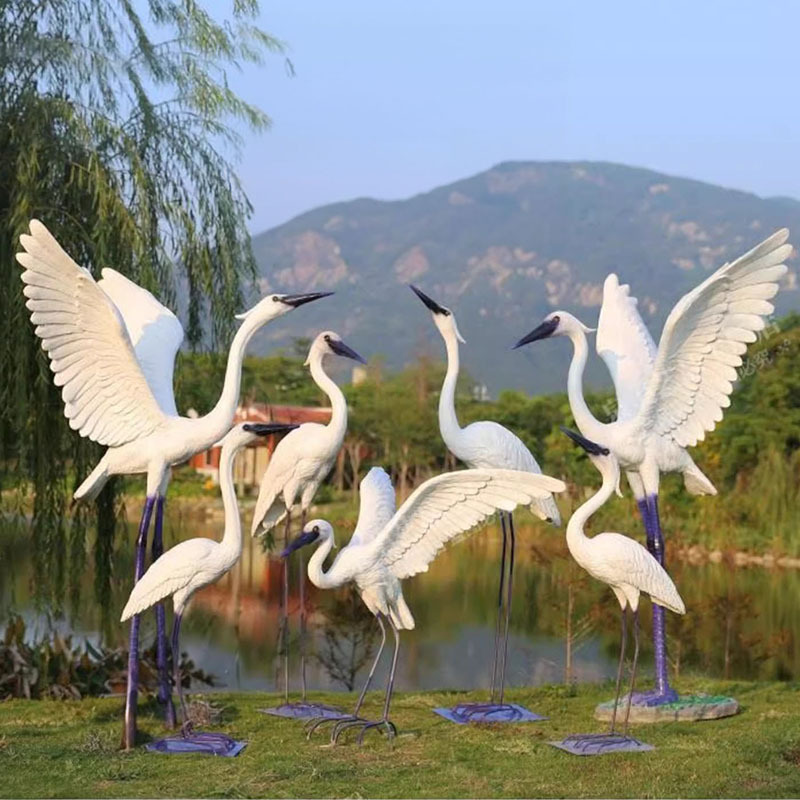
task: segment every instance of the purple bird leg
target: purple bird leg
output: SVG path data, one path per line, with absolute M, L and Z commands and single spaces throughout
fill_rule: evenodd
M 139 630 L 140 616 L 135 614 L 131 621 L 129 647 L 126 700 L 125 708 L 122 747 L 127 750 L 132 749 L 135 744 L 139 669 Z M 155 501 L 155 497 L 149 496 L 146 499 L 136 542 L 134 583 L 138 582 L 144 572 L 147 538 L 148 531 Z
M 653 628 L 655 675 L 656 686 L 654 690 L 635 693 L 632 701 L 634 705 L 654 706 L 675 702 L 678 698 L 677 692 L 669 686 L 668 675 L 668 664 L 666 643 L 665 610 L 662 606 L 653 604 Z M 645 526 L 648 551 L 654 556 L 661 566 L 665 568 L 664 542 L 660 524 L 657 495 L 649 495 L 644 499 L 638 500 L 637 504 Z
M 159 705 L 164 708 L 165 724 L 168 729 L 174 728 L 176 724 L 176 711 L 172 700 L 168 664 L 168 648 L 167 641 L 165 608 L 163 603 L 158 603 L 155 607 L 157 636 L 156 641 L 158 677 L 158 689 L 157 698 Z M 152 561 L 155 562 L 163 553 L 163 518 L 165 497 L 159 495 L 156 501 L 154 537 L 152 544 Z

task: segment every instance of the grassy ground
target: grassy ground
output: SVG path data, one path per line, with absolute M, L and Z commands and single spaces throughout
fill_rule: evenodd
M 12 701 L 0 705 L 0 794 L 4 797 L 501 797 L 797 797 L 800 793 L 800 686 L 784 684 L 723 683 L 697 680 L 683 683 L 682 689 L 728 693 L 737 696 L 743 709 L 737 717 L 712 722 L 664 724 L 638 727 L 637 735 L 657 747 L 654 752 L 578 759 L 545 744 L 570 732 L 601 730 L 590 714 L 595 704 L 608 696 L 608 687 L 582 686 L 573 695 L 563 686 L 511 692 L 510 698 L 551 717 L 548 722 L 503 726 L 455 726 L 430 713 L 434 706 L 462 701 L 469 695 L 452 693 L 398 694 L 393 716 L 401 733 L 392 745 L 375 733 L 361 749 L 351 742 L 334 749 L 324 746 L 325 737 L 306 742 L 299 723 L 258 714 L 256 709 L 275 700 L 264 694 L 213 695 L 214 702 L 225 706 L 221 723 L 215 727 L 250 741 L 238 759 L 153 755 L 140 748 L 130 753 L 118 752 L 121 707 L 119 700 L 85 700 L 80 702 Z M 143 742 L 161 732 L 150 707 L 140 714 Z M 352 702 L 348 696 L 319 696 L 319 700 Z M 377 711 L 379 698 L 376 694 L 369 705 Z

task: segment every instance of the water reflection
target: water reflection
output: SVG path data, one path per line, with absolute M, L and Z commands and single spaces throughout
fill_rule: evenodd
M 746 679 L 800 679 L 800 572 L 676 563 L 671 571 L 689 609 L 684 619 L 669 615 L 669 651 L 677 670 Z M 561 536 L 524 524 L 519 533 L 508 677 L 510 685 L 532 685 L 570 680 L 595 681 L 613 676 L 618 644 L 618 608 L 610 591 L 587 577 L 567 556 Z M 418 624 L 415 630 L 404 634 L 397 682 L 400 689 L 487 688 L 491 664 L 500 541 L 496 528 L 491 527 L 442 553 L 428 572 L 405 582 L 405 596 Z M 184 623 L 183 645 L 194 662 L 232 688 L 273 690 L 279 686 L 277 649 L 280 564 L 263 554 L 259 543 L 247 537 L 241 561 L 229 575 L 196 595 Z M 112 645 L 125 645 L 127 629 L 117 622 L 129 590 L 133 553 L 133 529 L 120 543 L 114 560 L 115 578 L 110 607 L 98 609 L 91 597 L 92 576 L 87 574 L 79 607 L 68 619 L 52 620 L 34 609 L 30 552 L 26 530 L 0 529 L 0 622 L 13 610 L 24 614 L 32 638 L 51 625 Z M 380 640 L 377 626 L 350 591 L 321 592 L 310 586 L 308 601 L 313 656 L 308 665 L 308 685 L 313 688 L 344 689 L 361 680 Z M 189 536 L 221 536 L 221 523 L 179 513 L 168 520 L 165 533 L 167 547 Z M 154 636 L 153 614 L 144 615 L 144 642 Z M 649 605 L 644 603 L 643 628 L 649 638 Z M 296 608 L 297 598 L 293 592 L 289 603 Z M 644 662 L 651 657 L 645 644 Z

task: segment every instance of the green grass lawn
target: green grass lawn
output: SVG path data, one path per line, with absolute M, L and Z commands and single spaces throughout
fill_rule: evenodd
M 0 704 L 0 794 L 4 797 L 553 797 L 797 797 L 800 793 L 800 685 L 729 683 L 696 679 L 681 681 L 681 689 L 733 694 L 743 706 L 739 716 L 712 722 L 662 724 L 638 727 L 634 733 L 657 748 L 654 752 L 578 759 L 545 744 L 570 732 L 600 731 L 602 725 L 591 718 L 594 705 L 609 696 L 609 686 L 580 686 L 574 694 L 562 686 L 512 691 L 508 697 L 550 717 L 547 722 L 502 726 L 454 726 L 431 713 L 432 707 L 478 697 L 462 693 L 398 694 L 392 714 L 401 734 L 392 744 L 374 733 L 362 748 L 349 741 L 336 748 L 327 747 L 323 735 L 308 743 L 299 723 L 258 714 L 256 708 L 276 701 L 269 694 L 213 694 L 213 701 L 225 708 L 218 729 L 249 741 L 249 747 L 236 759 L 151 754 L 140 748 L 130 753 L 119 752 L 121 702 L 113 699 L 90 699 L 78 702 L 12 701 Z M 143 742 L 161 732 L 151 706 L 140 714 Z M 352 702 L 347 695 L 314 695 L 328 702 Z M 370 710 L 378 711 L 380 697 L 376 694 L 369 699 Z

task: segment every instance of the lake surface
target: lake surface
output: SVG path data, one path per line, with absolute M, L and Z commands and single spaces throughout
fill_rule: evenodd
M 800 679 L 800 571 L 708 564 L 673 563 L 671 572 L 689 611 L 683 619 L 668 613 L 669 656 L 679 671 L 742 679 Z M 619 608 L 611 592 L 584 574 L 568 557 L 561 532 L 524 524 L 518 532 L 508 676 L 510 686 L 564 682 L 568 625 L 573 633 L 571 679 L 580 682 L 603 680 L 614 676 L 619 642 Z M 427 572 L 404 583 L 404 594 L 416 620 L 417 629 L 403 634 L 397 683 L 401 689 L 488 688 L 492 656 L 501 536 L 492 525 L 442 553 Z M 263 553 L 260 544 L 246 537 L 243 558 L 227 577 L 196 595 L 182 625 L 182 645 L 196 664 L 229 688 L 269 690 L 282 686 L 278 671 L 281 660 L 277 650 L 281 564 Z M 31 549 L 26 533 L 0 529 L 0 630 L 12 611 L 24 615 L 31 638 L 44 633 L 49 626 L 113 646 L 127 641 L 127 626 L 117 622 L 131 585 L 134 530 L 129 525 L 120 537 L 114 559 L 115 576 L 110 606 L 101 608 L 93 601 L 91 571 L 87 571 L 77 612 L 57 620 L 35 609 Z M 312 636 L 307 674 L 309 688 L 342 689 L 361 682 L 379 641 L 378 627 L 358 598 L 347 591 L 324 592 L 308 587 L 308 607 Z M 191 536 L 220 537 L 222 523 L 195 516 L 175 515 L 166 521 L 166 547 Z M 643 679 L 649 677 L 651 657 L 649 601 L 642 602 Z M 290 609 L 297 608 L 297 561 L 292 561 Z M 152 613 L 144 614 L 143 641 L 150 643 L 155 628 Z M 297 686 L 297 647 L 293 639 L 291 665 L 293 686 Z M 349 529 L 339 526 L 338 542 L 346 541 Z M 292 617 L 292 633 L 297 634 L 297 616 Z

